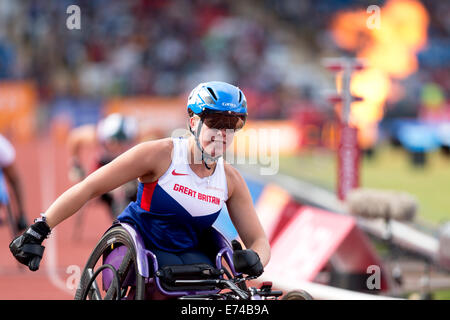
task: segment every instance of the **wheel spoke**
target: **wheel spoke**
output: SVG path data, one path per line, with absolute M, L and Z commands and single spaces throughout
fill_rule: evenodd
M 90 287 L 88 295 L 91 300 L 102 300 L 100 291 L 97 283 L 95 279 Z M 92 267 L 87 269 L 88 276 L 88 280 L 89 282 L 92 278 L 94 274 Z

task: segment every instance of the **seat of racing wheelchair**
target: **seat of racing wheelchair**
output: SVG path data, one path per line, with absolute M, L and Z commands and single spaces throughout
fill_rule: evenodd
M 223 271 L 213 267 L 211 265 L 202 263 L 202 264 L 173 265 L 164 266 L 158 270 L 155 274 L 160 280 L 160 283 L 163 288 L 168 291 L 191 290 L 213 290 L 217 288 L 210 285 L 184 285 L 176 284 L 175 280 L 208 280 L 219 279 L 223 272 Z

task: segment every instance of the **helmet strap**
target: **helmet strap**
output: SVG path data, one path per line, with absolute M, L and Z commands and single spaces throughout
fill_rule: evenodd
M 202 155 L 202 161 L 207 169 L 211 171 L 211 169 L 207 164 L 206 160 L 211 160 L 209 161 L 216 162 L 221 156 L 222 155 L 214 157 L 213 157 L 206 152 L 205 151 L 203 147 L 201 146 L 199 137 L 203 123 L 203 116 L 201 116 L 200 119 L 196 132 L 193 132 L 191 128 L 191 133 L 193 133 L 195 138 L 196 144 Z

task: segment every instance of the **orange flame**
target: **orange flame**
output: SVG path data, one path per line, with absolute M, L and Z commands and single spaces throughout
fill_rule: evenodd
M 368 68 L 354 74 L 352 78 L 351 91 L 353 95 L 362 97 L 365 101 L 352 103 L 351 123 L 360 129 L 360 143 L 363 148 L 369 147 L 375 143 L 377 137 L 376 126 L 383 116 L 383 109 L 392 87 L 391 80 L 395 78 L 399 79 L 404 78 L 415 72 L 418 67 L 416 52 L 426 44 L 427 38 L 427 28 L 429 20 L 426 10 L 421 3 L 415 0 L 389 0 L 380 11 L 380 28 L 369 28 L 367 22 L 370 15 L 364 10 L 338 13 L 331 25 L 332 34 L 337 44 L 346 49 L 356 51 L 356 57 L 365 60 Z M 340 87 L 340 79 L 337 79 L 338 91 Z

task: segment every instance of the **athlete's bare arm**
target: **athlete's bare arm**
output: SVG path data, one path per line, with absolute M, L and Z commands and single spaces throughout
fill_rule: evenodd
M 82 148 L 89 145 L 95 145 L 98 143 L 97 139 L 96 130 L 96 126 L 91 124 L 87 125 L 84 125 L 76 128 L 71 131 L 68 138 L 67 143 L 68 148 L 70 156 L 74 159 L 79 160 L 80 153 Z
M 235 168 L 228 164 L 225 164 L 225 170 L 227 178 L 229 197 L 226 203 L 230 217 L 239 235 L 247 249 L 251 249 L 258 253 L 263 266 L 266 266 L 270 259 L 270 246 L 266 235 L 261 225 L 258 217 L 253 205 L 252 199 L 246 183 L 242 176 Z
M 173 145 L 170 139 L 161 139 L 142 143 L 137 145 L 121 155 L 108 164 L 100 168 L 66 191 L 53 203 L 45 213 L 49 227 L 52 228 L 78 211 L 87 201 L 112 190 L 134 179 L 145 176 L 147 177 L 156 175 L 163 170 L 162 168 L 170 165 L 171 153 Z

